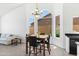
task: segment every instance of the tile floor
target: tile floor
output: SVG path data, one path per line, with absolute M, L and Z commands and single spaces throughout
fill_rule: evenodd
M 5 45 L 1 45 L 0 43 L 0 56 L 29 56 L 25 54 L 25 44 L 18 44 L 17 46 L 11 45 L 7 46 Z M 51 45 L 51 55 L 49 55 L 47 51 L 46 52 L 46 56 L 72 56 L 74 55 L 71 55 L 65 52 L 65 50 L 61 48 L 54 46 L 56 45 Z M 39 53 L 38 56 L 42 56 L 42 54 L 40 55 Z

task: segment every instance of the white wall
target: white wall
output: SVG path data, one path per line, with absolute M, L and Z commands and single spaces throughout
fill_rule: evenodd
M 0 17 L 0 34 L 1 32 L 1 15 Z
M 7 33 L 19 35 L 23 37 L 24 37 L 26 33 L 26 22 L 25 15 L 26 17 L 25 12 L 25 5 L 21 5 L 23 6 L 20 6 L 17 8 L 13 10 L 1 17 L 1 31 L 2 33 L 6 33 L 9 34 Z
M 79 4 L 77 3 L 68 3 L 70 4 L 66 3 L 68 4 L 64 4 L 63 13 L 64 11 L 63 15 L 64 19 L 63 24 L 64 22 L 63 26 L 64 24 L 63 28 L 64 26 L 63 30 L 64 28 L 64 34 L 68 32 L 73 32 L 73 16 L 79 16 Z M 65 35 L 64 37 L 64 45 L 66 49 L 67 52 L 69 52 L 69 45 L 68 42 L 69 44 L 69 40 Z

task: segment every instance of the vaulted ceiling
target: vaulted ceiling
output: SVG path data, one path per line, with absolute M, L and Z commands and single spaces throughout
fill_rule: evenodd
M 23 4 L 21 3 L 0 3 L 0 16 L 4 15 L 5 14 L 18 7 Z

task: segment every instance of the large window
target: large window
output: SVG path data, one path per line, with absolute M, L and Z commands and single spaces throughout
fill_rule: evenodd
M 79 17 L 74 17 L 73 20 L 73 31 L 75 32 L 79 32 Z
M 52 17 L 51 13 L 47 12 L 49 11 L 45 9 L 43 9 L 38 20 L 38 33 L 41 34 L 39 33 L 51 34 L 52 32 Z M 30 23 L 30 34 L 34 34 L 34 16 L 31 16 L 29 20 L 31 21 L 29 21 Z
M 60 16 L 58 16 L 60 15 L 56 16 L 55 20 L 56 18 L 55 22 L 57 23 L 55 23 L 56 25 L 55 29 L 56 27 L 56 37 L 60 37 Z
M 34 34 L 34 16 L 33 15 L 29 17 L 29 30 L 30 34 Z
M 30 27 L 30 34 L 34 34 L 34 25 L 33 25 L 31 26 Z
M 52 29 L 51 31 L 52 27 L 52 17 L 50 13 L 49 14 L 40 19 L 39 18 L 38 25 L 38 29 L 39 33 L 51 34 L 52 32 L 51 33 Z

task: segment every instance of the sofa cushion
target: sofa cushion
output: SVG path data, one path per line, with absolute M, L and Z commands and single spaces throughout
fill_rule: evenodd
M 7 40 L 7 38 L 0 38 L 0 41 Z
M 5 34 L 6 36 L 4 37 L 9 37 L 11 35 L 9 34 Z
M 6 34 L 2 34 L 1 37 L 1 38 L 5 38 L 6 36 Z
M 3 34 L 2 33 L 1 38 L 6 38 L 10 36 L 10 34 Z

